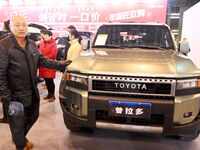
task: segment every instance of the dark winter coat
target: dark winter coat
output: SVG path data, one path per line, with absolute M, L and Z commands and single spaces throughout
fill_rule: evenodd
M 7 102 L 7 103 L 12 100 L 18 101 L 24 104 L 25 107 L 29 106 L 33 103 L 35 102 L 39 102 L 40 98 L 39 93 L 37 87 L 37 70 L 38 66 L 48 67 L 50 68 L 59 69 L 63 69 L 67 64 L 67 62 L 63 61 L 58 62 L 54 60 L 50 60 L 42 55 L 39 51 L 35 43 L 32 41 L 28 39 L 27 40 L 26 44 L 25 49 L 21 48 L 12 34 L 1 40 L 0 41 L 0 99 L 2 99 L 2 101 Z
M 42 41 L 39 46 L 39 48 L 42 54 L 46 57 L 50 59 L 51 59 L 55 60 L 58 52 L 57 46 L 54 39 L 51 39 L 47 41 Z M 56 70 L 55 69 L 51 69 L 42 67 L 39 67 L 39 77 L 44 78 L 55 78 L 56 74 Z

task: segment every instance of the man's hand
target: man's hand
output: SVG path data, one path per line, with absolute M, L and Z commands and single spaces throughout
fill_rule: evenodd
M 67 66 L 71 64 L 72 61 L 70 60 L 66 60 L 65 63 L 66 65 L 65 67 L 60 70 L 60 72 L 64 73 L 66 69 L 66 67 Z

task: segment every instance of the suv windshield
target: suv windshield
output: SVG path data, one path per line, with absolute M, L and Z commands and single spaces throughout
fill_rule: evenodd
M 131 47 L 148 48 L 153 49 L 151 48 L 156 48 L 173 49 L 173 45 L 171 37 L 169 30 L 166 26 L 150 25 L 126 25 L 122 24 L 124 25 L 104 25 L 99 28 L 93 47 L 104 47 L 108 48 L 119 47 L 125 47 L 129 48 Z

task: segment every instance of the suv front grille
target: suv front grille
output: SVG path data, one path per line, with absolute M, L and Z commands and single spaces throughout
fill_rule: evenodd
M 129 82 L 125 82 L 107 81 L 103 81 L 93 80 L 92 83 L 93 87 L 92 85 L 93 90 L 107 91 L 120 92 L 137 93 L 141 93 L 158 94 L 170 94 L 171 88 L 171 84 L 152 83 L 140 83 L 134 82 L 136 83 Z M 142 89 L 142 86 L 146 86 L 144 87 Z
M 141 78 L 121 77 L 98 76 L 90 76 L 89 79 L 89 90 L 93 92 L 113 93 L 124 94 L 144 95 L 164 96 L 174 96 L 175 92 L 175 80 L 169 79 L 153 79 Z

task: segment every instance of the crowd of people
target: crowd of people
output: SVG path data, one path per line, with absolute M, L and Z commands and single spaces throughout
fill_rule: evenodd
M 10 18 L 10 20 L 5 21 L 3 30 L 0 36 L 0 100 L 3 105 L 3 113 L 4 117 L 0 119 L 0 123 L 8 123 L 11 133 L 13 142 L 16 146 L 16 150 L 27 150 L 32 149 L 33 143 L 27 139 L 26 135 L 27 135 L 31 128 L 37 120 L 39 116 L 40 97 L 39 92 L 37 85 L 38 79 L 37 81 L 38 70 L 39 72 L 39 77 L 44 79 L 47 89 L 47 95 L 43 99 L 53 102 L 56 98 L 55 93 L 55 88 L 54 79 L 56 76 L 56 70 L 63 70 L 75 59 L 76 59 L 81 52 L 82 51 L 80 43 L 81 39 L 78 32 L 74 26 L 69 26 L 66 32 L 69 32 L 69 42 L 66 46 L 67 51 L 66 60 L 59 61 L 55 59 L 58 51 L 53 35 L 52 31 L 45 29 L 41 30 L 40 33 L 42 39 L 39 45 L 38 45 L 33 41 L 29 39 L 28 34 L 28 26 L 27 21 L 25 17 L 19 15 L 15 15 Z

